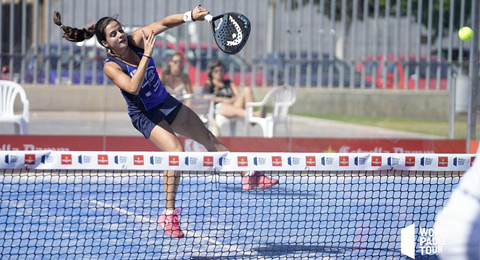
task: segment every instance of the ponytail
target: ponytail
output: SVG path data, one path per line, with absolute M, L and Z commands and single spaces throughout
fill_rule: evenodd
M 76 28 L 71 28 L 73 27 L 63 25 L 61 21 L 61 16 L 59 12 L 55 11 L 54 10 L 54 15 L 53 20 L 56 25 L 60 26 L 60 27 L 64 32 L 64 33 L 63 37 L 67 40 L 73 42 L 81 42 L 88 39 L 92 38 L 95 34 L 95 24 L 86 29 L 84 28 L 80 29 Z

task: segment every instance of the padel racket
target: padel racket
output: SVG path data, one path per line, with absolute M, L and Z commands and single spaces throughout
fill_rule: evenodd
M 207 20 L 211 24 L 214 37 L 216 43 L 219 48 L 224 52 L 228 54 L 235 54 L 242 50 L 248 39 L 250 33 L 251 27 L 250 21 L 247 17 L 242 14 L 233 12 L 229 12 L 214 17 L 209 14 L 205 16 L 205 20 Z

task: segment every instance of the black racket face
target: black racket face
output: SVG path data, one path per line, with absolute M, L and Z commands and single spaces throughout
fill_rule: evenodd
M 236 54 L 243 48 L 247 41 L 250 33 L 251 26 L 250 22 L 247 17 L 242 14 L 231 12 L 217 16 L 212 19 L 212 25 L 214 30 L 214 34 L 215 40 L 217 44 L 221 50 L 228 54 Z

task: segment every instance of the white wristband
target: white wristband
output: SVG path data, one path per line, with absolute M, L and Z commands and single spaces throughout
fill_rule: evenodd
M 193 17 L 193 11 L 188 11 L 184 13 L 183 18 L 185 23 L 187 23 L 194 22 Z

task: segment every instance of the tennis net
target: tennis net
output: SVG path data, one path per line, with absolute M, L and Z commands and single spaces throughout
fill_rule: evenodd
M 334 259 L 405 259 L 403 229 L 415 224 L 415 237 L 420 238 L 422 229 L 429 231 L 433 226 L 435 215 L 445 203 L 462 174 L 473 162 L 475 156 L 466 154 L 334 154 L 268 153 L 185 153 L 110 152 L 2 151 L 0 155 L 0 167 L 4 173 L 0 176 L 0 259 Z M 170 238 L 158 224 L 158 219 L 165 207 L 162 170 L 177 170 L 183 173 L 176 200 L 176 206 L 182 209 L 178 219 L 186 237 L 179 239 Z M 267 189 L 242 190 L 241 170 L 257 170 L 279 180 L 279 184 Z M 414 239 L 414 254 L 434 259 L 439 248 Z

